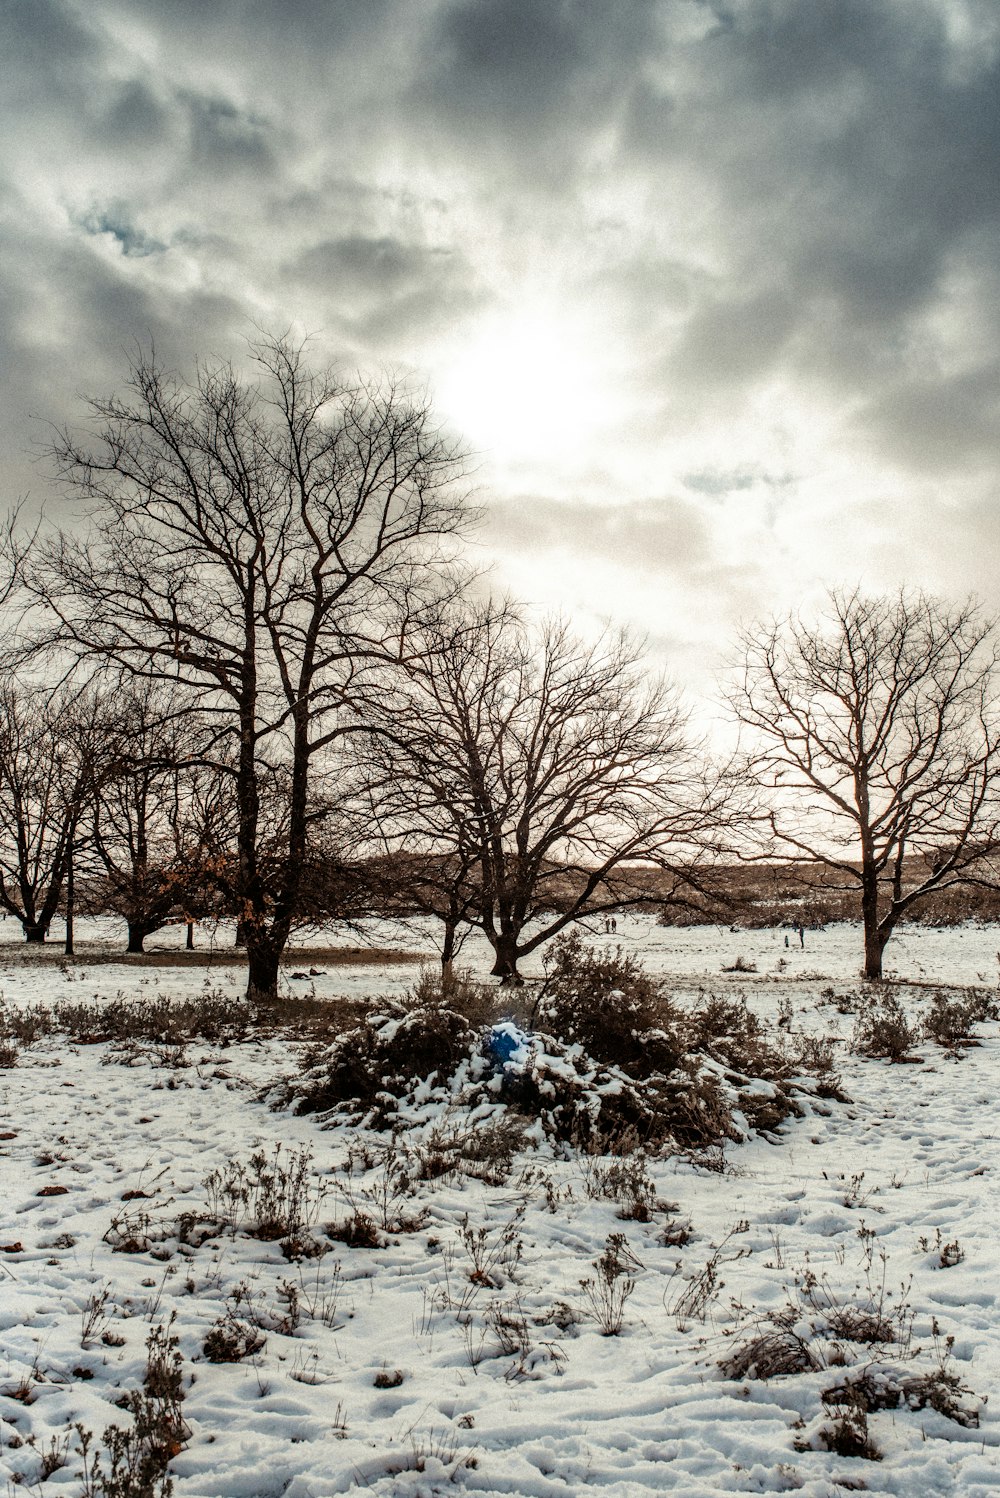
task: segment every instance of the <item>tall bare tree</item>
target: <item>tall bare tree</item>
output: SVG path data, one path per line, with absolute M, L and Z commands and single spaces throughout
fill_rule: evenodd
M 276 990 L 279 961 L 294 919 L 310 829 L 310 779 L 316 758 L 353 726 L 358 689 L 374 668 L 394 659 L 452 537 L 463 525 L 462 456 L 434 426 L 427 406 L 394 387 L 352 384 L 309 368 L 302 347 L 267 337 L 252 347 L 253 379 L 226 365 L 205 366 L 187 383 L 161 369 L 152 354 L 135 359 L 124 395 L 92 401 L 90 431 L 62 434 L 53 451 L 63 480 L 89 509 L 89 533 L 58 533 L 38 549 L 24 576 L 34 598 L 56 619 L 51 635 L 62 647 L 109 668 L 166 684 L 215 722 L 221 764 L 233 773 L 238 821 L 234 894 L 247 945 L 249 994 L 269 998 Z M 262 797 L 275 774 L 287 773 L 288 803 L 282 847 L 264 871 L 261 860 Z
M 864 931 L 864 975 L 880 979 L 884 949 L 901 918 L 933 890 L 975 879 L 1000 832 L 997 795 L 1000 760 L 1000 719 L 997 712 L 997 648 L 994 627 L 971 602 L 957 607 L 917 592 L 878 597 L 833 590 L 826 614 L 815 623 L 793 616 L 745 631 L 741 642 L 742 674 L 731 698 L 738 719 L 751 736 L 748 771 L 762 795 L 770 838 L 768 852 L 808 862 L 856 885 Z
M 650 899 L 650 889 L 629 876 L 628 864 L 691 865 L 721 804 L 707 792 L 701 763 L 688 738 L 684 714 L 672 690 L 647 675 L 639 649 L 624 636 L 607 637 L 592 645 L 581 643 L 560 621 L 547 624 L 536 640 L 511 607 L 488 604 L 445 611 L 409 660 L 408 684 L 399 691 L 393 717 L 368 744 L 373 820 L 430 909 L 445 922 L 444 965 L 448 967 L 462 923 L 479 926 L 495 951 L 494 974 L 507 983 L 519 982 L 518 961 L 573 921 Z

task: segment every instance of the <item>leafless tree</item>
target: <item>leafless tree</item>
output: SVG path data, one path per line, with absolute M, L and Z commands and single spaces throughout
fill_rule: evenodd
M 285 340 L 265 338 L 251 348 L 256 374 L 249 380 L 227 365 L 203 367 L 190 384 L 165 373 L 152 355 L 136 357 L 124 395 L 92 401 L 90 433 L 63 433 L 53 451 L 65 484 L 90 508 L 89 533 L 60 533 L 43 544 L 24 573 L 30 593 L 55 621 L 51 637 L 93 664 L 162 683 L 216 723 L 220 766 L 231 766 L 237 807 L 236 864 L 232 881 L 238 916 L 246 936 L 251 996 L 275 994 L 279 961 L 294 918 L 311 825 L 310 781 L 314 764 L 339 737 L 356 727 L 355 703 L 371 671 L 398 656 L 412 617 L 465 517 L 461 454 L 434 426 L 427 407 L 395 387 L 352 384 L 309 369 L 303 350 Z M 277 773 L 287 774 L 288 800 L 283 845 L 264 871 L 260 857 L 267 788 Z
M 857 886 L 864 931 L 864 975 L 880 979 L 884 949 L 900 919 L 932 891 L 973 879 L 998 839 L 997 773 L 1000 762 L 1000 721 L 996 711 L 997 651 L 993 626 L 972 602 L 956 607 L 919 593 L 867 598 L 859 590 L 830 592 L 828 612 L 815 624 L 794 616 L 746 631 L 741 642 L 741 677 L 731 699 L 739 721 L 751 734 L 749 773 L 761 793 L 771 840 L 768 852 L 806 860 Z
M 95 690 L 32 689 L 9 678 L 0 683 L 0 908 L 20 921 L 27 943 L 43 943 L 67 887 L 67 947 L 72 950 L 72 887 L 75 854 L 84 816 L 103 777 L 108 773 L 113 753 L 105 703 Z
M 672 690 L 648 676 L 639 649 L 623 635 L 584 645 L 559 621 L 544 626 L 537 642 L 510 606 L 489 604 L 448 610 L 421 637 L 421 649 L 410 656 L 407 685 L 399 691 L 394 715 L 368 743 L 372 820 L 428 908 L 445 922 L 443 960 L 447 970 L 463 923 L 482 929 L 495 952 L 494 975 L 515 984 L 519 960 L 575 920 L 641 902 L 651 894 L 628 875 L 630 863 L 691 864 L 714 819 L 713 797 L 707 794 L 700 761 L 688 739 L 684 714 Z
M 235 840 L 236 818 L 231 776 L 206 759 L 208 726 L 198 714 L 178 711 L 172 696 L 141 681 L 127 683 L 115 696 L 110 728 L 117 742 L 111 770 L 97 785 L 87 819 L 87 842 L 97 874 L 89 883 L 89 901 L 96 911 L 118 913 L 127 923 L 127 951 L 142 952 L 146 938 L 174 919 L 191 923 L 218 907 L 219 872 L 230 862 Z

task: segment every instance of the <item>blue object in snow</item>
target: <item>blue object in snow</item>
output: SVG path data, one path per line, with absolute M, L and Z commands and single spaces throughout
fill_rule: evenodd
M 528 1037 L 510 1020 L 492 1027 L 486 1041 L 486 1048 L 489 1055 L 499 1067 L 505 1067 L 509 1064 L 521 1061 L 525 1058 Z

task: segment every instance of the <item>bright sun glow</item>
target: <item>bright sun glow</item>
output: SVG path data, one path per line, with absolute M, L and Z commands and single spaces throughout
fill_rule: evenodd
M 609 380 L 593 350 L 601 345 L 579 319 L 558 317 L 549 312 L 518 310 L 505 316 L 494 315 L 475 326 L 439 376 L 437 387 L 439 403 L 472 446 L 511 461 L 567 459 L 587 444 L 610 417 Z

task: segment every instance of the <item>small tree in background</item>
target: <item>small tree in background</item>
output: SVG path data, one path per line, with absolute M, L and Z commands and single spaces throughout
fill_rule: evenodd
M 74 859 L 84 838 L 86 815 L 101 784 L 114 768 L 116 741 L 105 698 L 95 689 L 31 688 L 8 679 L 0 683 L 0 908 L 20 921 L 27 943 L 44 943 L 67 886 L 68 947 L 71 951 Z
M 112 729 L 118 745 L 112 768 L 97 787 L 87 818 L 87 842 L 95 872 L 88 882 L 89 902 L 97 912 L 119 914 L 127 924 L 127 951 L 142 952 L 146 938 L 174 920 L 192 920 L 214 908 L 212 889 L 235 838 L 236 820 L 231 775 L 204 759 L 209 749 L 207 722 L 196 714 L 177 710 L 168 693 L 137 681 L 115 693 Z
M 994 627 L 971 602 L 957 607 L 919 593 L 870 598 L 856 591 L 830 591 L 828 612 L 814 624 L 793 616 L 743 633 L 741 679 L 730 697 L 735 713 L 751 738 L 746 769 L 760 795 L 770 838 L 766 854 L 807 860 L 856 885 L 864 935 L 864 976 L 881 978 L 884 948 L 901 918 L 932 891 L 977 879 L 999 839 L 997 775 L 1000 764 L 1000 719 L 997 712 L 997 648 Z
M 424 907 L 441 917 L 445 928 L 444 963 L 447 970 L 463 923 L 480 927 L 495 952 L 494 975 L 509 983 L 519 982 L 518 961 L 576 920 L 650 899 L 629 874 L 629 863 L 690 866 L 720 823 L 724 801 L 718 787 L 707 789 L 704 767 L 687 734 L 685 714 L 671 689 L 647 675 L 640 649 L 623 634 L 585 645 L 561 622 L 549 622 L 535 637 L 511 606 L 490 603 L 449 608 L 414 638 L 404 685 L 367 746 L 372 825 L 380 831 L 384 847 L 406 857 L 423 888 Z

